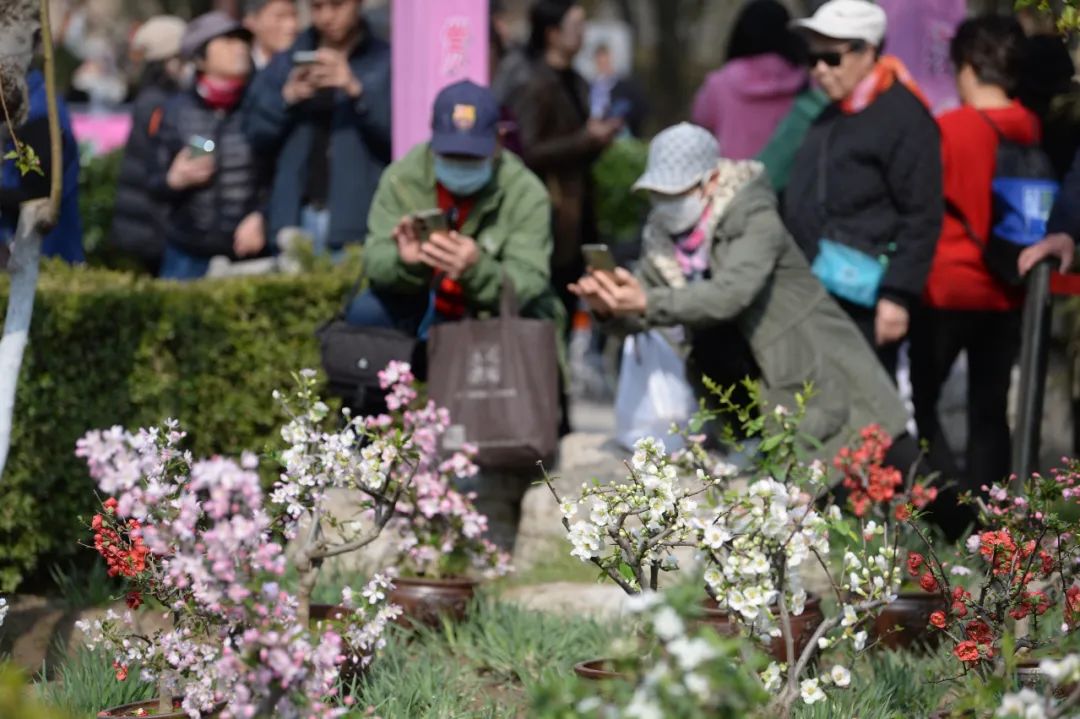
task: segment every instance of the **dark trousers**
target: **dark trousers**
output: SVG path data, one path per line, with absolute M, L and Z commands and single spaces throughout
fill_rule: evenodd
M 939 310 L 924 307 L 915 318 L 911 340 L 911 377 L 916 420 L 920 436 L 932 444 L 945 441 L 937 409 L 942 387 L 959 353 L 966 350 L 968 365 L 967 409 L 968 429 L 965 489 L 978 492 L 982 485 L 989 486 L 1008 478 L 1011 464 L 1011 444 L 1007 413 L 1007 401 L 1012 369 L 1019 351 L 1021 312 Z
M 875 335 L 876 308 L 868 308 L 851 303 L 834 296 L 834 299 L 849 316 L 876 354 L 879 360 L 891 379 L 895 383 L 899 355 L 900 341 L 882 346 L 877 345 Z

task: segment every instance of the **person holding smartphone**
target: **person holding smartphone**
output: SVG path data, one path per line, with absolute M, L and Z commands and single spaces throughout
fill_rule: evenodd
M 761 372 L 761 381 L 769 407 L 795 408 L 795 396 L 812 382 L 815 392 L 800 430 L 821 444 L 820 456 L 830 458 L 863 427 L 876 422 L 917 458 L 919 448 L 909 436 L 902 442 L 908 415 L 892 383 L 854 324 L 822 287 L 780 219 L 776 199 L 761 163 L 721 158 L 716 138 L 705 128 L 684 123 L 661 132 L 651 143 L 646 170 L 633 188 L 649 193 L 652 208 L 643 231 L 642 258 L 635 275 L 619 267 L 613 271 L 592 270 L 570 287 L 612 333 L 631 334 L 655 328 L 682 328 L 690 382 L 716 377 L 716 364 L 723 364 L 729 346 L 716 332 L 733 321 L 745 339 Z
M 499 148 L 499 109 L 491 91 L 465 80 L 442 90 L 434 102 L 431 141 L 419 145 L 385 171 L 372 204 L 364 255 L 364 270 L 370 288 L 352 301 L 346 317 L 353 325 L 391 327 L 418 335 L 432 322 L 453 321 L 479 312 L 497 310 L 503 281 L 511 282 L 525 311 L 553 300 L 548 263 L 551 251 L 550 202 L 541 182 L 516 156 Z M 547 307 L 547 315 L 559 313 Z
M 442 90 L 434 102 L 431 141 L 420 144 L 386 170 L 374 198 L 364 252 L 364 272 L 368 288 L 349 302 L 346 318 L 352 325 L 394 329 L 423 339 L 432 324 L 458 321 L 484 313 L 497 312 L 504 283 L 512 283 L 522 315 L 565 323 L 563 307 L 550 285 L 549 262 L 552 249 L 551 205 L 543 184 L 518 157 L 500 147 L 499 107 L 491 90 L 463 80 Z M 477 492 L 477 506 L 488 518 L 488 537 L 507 550 L 513 546 L 522 498 L 534 476 L 484 472 L 463 489 Z
M 391 157 L 390 122 L 390 46 L 372 34 L 361 16 L 362 0 L 310 0 L 311 28 L 301 34 L 289 50 L 276 56 L 255 78 L 245 106 L 247 133 L 260 154 L 275 157 L 268 224 L 271 239 L 283 228 L 301 226 L 314 237 L 317 252 L 338 253 L 346 244 L 363 242 L 367 232 L 367 216 L 378 182 Z
M 257 255 L 264 250 L 266 243 L 256 159 L 242 127 L 240 105 L 251 72 L 250 33 L 224 12 L 213 12 L 195 18 L 187 26 L 181 44 L 181 57 L 194 63 L 196 71 L 195 85 L 166 104 L 157 133 L 153 137 L 148 185 L 152 194 L 167 206 L 166 243 L 160 273 L 163 278 L 189 280 L 204 276 L 212 257 L 219 255 L 241 258 Z

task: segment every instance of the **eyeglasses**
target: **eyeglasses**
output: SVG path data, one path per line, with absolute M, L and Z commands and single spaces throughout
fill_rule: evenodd
M 859 52 L 866 48 L 866 44 L 862 42 L 852 42 L 848 47 L 840 50 L 835 50 L 820 52 L 809 52 L 807 59 L 807 63 L 810 68 L 816 67 L 819 62 L 823 62 L 829 67 L 837 67 L 841 65 L 844 55 L 850 52 Z

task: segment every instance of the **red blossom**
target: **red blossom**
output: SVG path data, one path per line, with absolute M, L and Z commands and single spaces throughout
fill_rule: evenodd
M 990 644 L 993 640 L 992 632 L 989 626 L 984 622 L 980 620 L 973 620 L 966 625 L 965 632 L 967 637 L 978 644 Z
M 939 629 L 944 629 L 946 625 L 946 617 L 943 611 L 938 610 L 932 613 L 929 618 L 929 623 Z
M 909 552 L 907 560 L 907 565 L 909 573 L 912 577 L 918 577 L 924 562 L 924 556 L 916 552 Z
M 979 661 L 979 654 L 978 645 L 973 641 L 962 641 L 954 648 L 953 653 L 961 662 L 972 663 Z
M 128 675 L 128 666 L 125 664 L 120 664 L 114 661 L 112 666 L 116 674 L 115 674 L 117 681 L 125 681 Z
M 920 483 L 913 484 L 911 495 L 911 502 L 917 509 L 922 509 L 936 500 L 939 490 L 935 487 L 926 487 Z
M 920 587 L 925 591 L 931 593 L 938 591 L 939 587 L 938 583 L 931 572 L 926 572 L 921 577 L 919 581 Z
M 1066 591 L 1064 611 L 1064 615 L 1066 623 L 1071 629 L 1080 624 L 1080 587 L 1076 586 L 1072 586 Z
M 911 518 L 912 514 L 911 505 L 907 504 L 899 504 L 894 511 L 894 515 L 897 520 L 901 522 L 906 522 Z
M 127 593 L 126 598 L 126 603 L 129 608 L 133 610 L 138 609 L 142 602 L 142 597 L 140 591 L 134 590 Z
M 856 516 L 860 517 L 865 516 L 871 504 L 889 502 L 895 497 L 897 489 L 904 482 L 901 473 L 896 468 L 883 466 L 885 456 L 892 444 L 892 438 L 878 425 L 870 425 L 860 432 L 862 444 L 853 448 L 846 447 L 841 449 L 834 459 L 834 465 L 844 473 L 843 485 L 849 492 L 849 500 Z
M 953 613 L 960 618 L 965 618 L 968 613 L 967 605 L 960 601 L 954 601 L 951 608 Z

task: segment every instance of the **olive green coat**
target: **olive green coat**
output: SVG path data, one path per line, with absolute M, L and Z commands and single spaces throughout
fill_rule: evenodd
M 467 304 L 472 312 L 497 312 L 504 275 L 512 282 L 524 315 L 565 323 L 565 312 L 550 287 L 550 257 L 553 245 L 551 230 L 551 204 L 545 187 L 518 157 L 503 151 L 497 159 L 493 180 L 477 195 L 474 206 L 461 227 L 461 234 L 474 238 L 482 250 L 479 261 L 459 278 Z M 428 292 L 432 282 L 432 268 L 422 264 L 408 264 L 402 261 L 392 232 L 404 216 L 438 207 L 433 157 L 429 144 L 424 142 L 384 171 L 372 203 L 363 257 L 365 274 L 372 287 L 404 294 Z
M 824 444 L 827 457 L 866 425 L 877 422 L 895 437 L 904 432 L 908 416 L 895 388 L 866 341 L 848 317 L 826 293 L 779 218 L 776 199 L 764 174 L 739 188 L 726 206 L 713 233 L 709 278 L 674 287 L 664 278 L 672 275 L 661 270 L 661 258 L 646 253 L 638 272 L 647 292 L 646 318 L 628 323 L 628 329 L 637 330 L 683 325 L 692 345 L 694 330 L 734 319 L 746 339 L 761 370 L 767 403 L 794 408 L 794 396 L 810 381 L 816 390 L 801 429 Z M 723 346 L 696 350 L 724 352 Z

